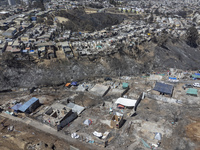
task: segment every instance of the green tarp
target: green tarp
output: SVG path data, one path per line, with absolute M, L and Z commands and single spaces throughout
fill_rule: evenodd
M 123 82 L 125 83 L 122 84 L 122 88 L 124 89 L 128 88 L 128 83 Z
M 197 96 L 197 91 L 198 93 L 197 89 L 191 88 L 189 88 L 186 93 L 190 95 L 194 95 Z
M 198 79 L 200 78 L 200 75 L 194 75 L 193 73 L 192 77 Z

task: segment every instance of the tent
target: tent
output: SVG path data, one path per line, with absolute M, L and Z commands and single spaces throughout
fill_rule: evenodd
M 175 77 L 169 77 L 169 79 L 173 80 L 177 80 L 177 78 Z
M 164 83 L 156 82 L 156 84 L 153 90 L 157 91 L 164 94 L 172 95 L 173 91 L 173 87 L 174 89 L 173 85 L 166 84 Z
M 160 133 L 156 133 L 154 139 L 155 137 L 155 139 L 160 141 L 162 138 L 162 134 Z
M 78 83 L 76 82 L 72 82 L 71 85 L 76 86 L 78 86 Z
M 65 85 L 66 87 L 70 87 L 71 83 L 66 83 Z
M 84 124 L 89 126 L 90 125 L 92 124 L 92 120 L 90 119 L 86 119 L 84 122 Z
M 186 93 L 186 94 L 191 95 L 197 96 L 198 90 L 193 88 L 189 88 Z
M 178 82 L 179 80 L 175 77 L 169 77 L 169 81 L 172 82 Z
M 118 98 L 116 102 L 114 103 L 116 104 L 120 104 L 127 107 L 134 107 L 137 101 L 137 100 L 130 99 L 124 98 L 120 98 L 122 97 Z
M 200 79 L 200 75 L 195 75 L 197 74 L 191 76 L 196 79 Z
M 119 104 L 116 106 L 120 109 L 124 109 L 124 106 Z

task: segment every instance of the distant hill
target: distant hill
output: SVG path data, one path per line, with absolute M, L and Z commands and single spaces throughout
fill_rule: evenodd
M 98 13 L 86 14 L 84 10 L 85 9 L 73 9 L 75 10 L 70 10 L 68 11 L 62 10 L 55 13 L 56 16 L 64 17 L 70 20 L 66 23 L 64 23 L 65 27 L 74 31 L 81 31 L 85 30 L 89 31 L 100 30 L 106 27 L 107 27 L 121 23 L 126 17 L 125 15 L 112 14 L 106 13 Z

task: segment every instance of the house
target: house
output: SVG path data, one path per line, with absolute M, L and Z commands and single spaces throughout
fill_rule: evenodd
M 45 112 L 43 116 L 43 120 L 51 126 L 57 128 L 58 132 L 60 130 L 72 121 L 77 117 L 77 113 L 72 111 L 72 109 L 68 107 L 67 107 L 64 105 L 59 103 L 55 103 L 51 105 L 49 109 Z
M 67 104 L 67 107 L 73 110 L 72 111 L 72 112 L 76 112 L 78 115 L 81 114 L 81 113 L 85 108 L 81 106 L 70 102 L 70 103 Z
M 6 50 L 4 51 L 9 52 L 16 53 L 20 53 L 22 51 L 18 48 L 12 47 L 11 46 L 7 46 Z
M 51 42 L 38 43 L 35 45 L 39 48 L 40 47 L 55 47 L 55 44 L 54 43 L 50 41 Z
M 28 101 L 23 104 L 18 110 L 25 113 L 31 113 L 41 105 L 38 98 L 34 97 L 32 98 Z
M 106 95 L 110 89 L 110 86 L 100 85 L 102 84 L 97 84 L 89 91 L 97 95 L 102 96 L 102 97 Z
M 0 22 L 0 30 L 7 30 L 9 28 L 8 24 L 4 24 L 3 22 Z
M 123 124 L 123 115 L 119 113 L 117 113 L 114 115 L 113 116 L 111 120 L 110 126 L 113 128 L 115 128 L 119 129 Z
M 45 34 L 41 36 L 37 37 L 38 42 L 45 42 L 50 40 L 51 34 L 47 33 L 48 34 Z
M 0 56 L 4 51 L 5 53 L 6 47 L 7 49 L 8 42 L 7 42 L 0 44 Z
M 73 57 L 73 53 L 70 46 L 68 42 L 60 42 L 60 46 L 62 47 L 63 51 L 64 52 L 66 57 Z
M 172 96 L 174 87 L 171 85 L 159 82 L 156 82 L 155 86 L 153 90 L 160 92 L 160 94 L 163 94 L 164 96 L 164 94 Z
M 10 28 L 3 33 L 2 35 L 7 38 L 14 38 L 16 36 L 17 30 L 16 28 L 12 27 Z

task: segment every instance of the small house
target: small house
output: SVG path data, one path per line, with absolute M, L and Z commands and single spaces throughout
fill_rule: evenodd
M 40 106 L 40 103 L 38 98 L 34 97 L 32 98 L 28 101 L 23 104 L 18 110 L 25 113 L 31 113 Z
M 153 90 L 160 92 L 160 94 L 164 95 L 164 94 L 172 96 L 174 87 L 172 86 L 174 85 L 171 85 L 159 82 L 156 82 L 155 86 Z

